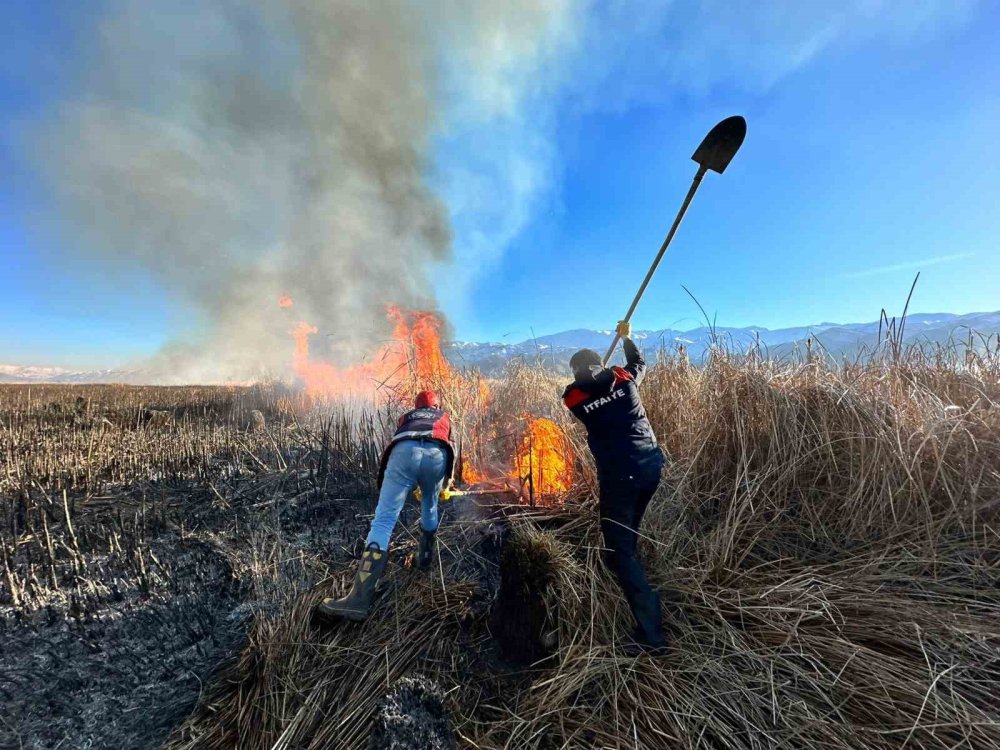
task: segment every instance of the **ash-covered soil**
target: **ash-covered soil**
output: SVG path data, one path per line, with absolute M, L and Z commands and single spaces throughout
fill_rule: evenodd
M 174 723 L 185 716 L 213 671 L 237 648 L 243 637 L 245 618 L 239 610 L 237 592 L 231 581 L 205 577 L 183 594 L 163 594 L 107 607 L 86 619 L 49 618 L 20 624 L 4 624 L 5 651 L 0 668 L 4 674 L 5 725 L 0 731 L 4 747 L 47 748 L 158 747 Z
M 426 678 L 408 677 L 402 679 L 383 699 L 376 714 L 370 741 L 370 750 L 455 750 L 453 733 L 445 704 L 446 696 L 440 687 Z
M 66 550 L 51 571 L 36 560 L 14 559 L 15 566 L 34 571 L 19 607 L 0 605 L 0 747 L 39 750 L 86 748 L 142 749 L 160 747 L 173 727 L 186 717 L 212 679 L 242 648 L 251 618 L 277 611 L 281 601 L 324 577 L 329 565 L 341 565 L 364 530 L 372 502 L 341 499 L 329 491 L 309 490 L 293 478 L 269 476 L 212 490 L 201 485 L 143 486 L 117 497 L 91 501 L 93 508 L 76 509 L 76 550 Z

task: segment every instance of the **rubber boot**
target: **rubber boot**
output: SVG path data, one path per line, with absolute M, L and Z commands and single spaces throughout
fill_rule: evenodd
M 421 533 L 415 559 L 418 569 L 425 570 L 429 568 L 434 556 L 435 548 L 436 531 L 427 531 L 421 528 Z
M 333 619 L 345 619 L 353 621 L 362 621 L 366 619 L 372 602 L 376 586 L 386 567 L 388 559 L 388 551 L 382 551 L 377 543 L 371 542 L 363 555 L 350 592 L 345 597 L 336 600 L 329 598 L 316 607 L 316 614 L 324 618 Z

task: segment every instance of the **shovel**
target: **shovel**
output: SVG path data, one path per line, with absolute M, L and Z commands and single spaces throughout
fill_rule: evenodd
M 740 147 L 746 135 L 746 120 L 741 116 L 733 116 L 723 120 L 713 127 L 693 154 L 692 159 L 699 164 L 699 169 L 677 215 L 646 276 L 633 300 L 623 321 L 628 323 L 656 269 L 674 236 L 707 170 L 723 173 Z M 603 359 L 603 364 L 606 365 L 613 353 L 621 337 L 617 332 Z

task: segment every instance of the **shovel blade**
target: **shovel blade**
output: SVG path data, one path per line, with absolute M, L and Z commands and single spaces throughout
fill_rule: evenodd
M 737 115 L 725 119 L 714 126 L 693 154 L 692 159 L 698 163 L 704 168 L 723 173 L 743 142 L 747 127 L 745 119 Z

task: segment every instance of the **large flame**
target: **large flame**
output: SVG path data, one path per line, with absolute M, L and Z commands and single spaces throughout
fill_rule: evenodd
M 521 502 L 526 502 L 529 498 L 540 504 L 549 504 L 572 487 L 575 480 L 574 453 L 572 446 L 562 429 L 550 419 L 525 415 L 522 419 L 524 426 L 523 431 L 516 443 L 513 456 L 502 457 L 496 456 L 484 464 L 493 467 L 494 472 L 484 471 L 466 454 L 463 466 L 462 481 L 468 485 L 486 484 L 511 488 L 518 492 Z M 480 457 L 483 451 L 481 447 L 473 449 L 472 453 Z M 472 434 L 472 443 L 478 446 L 477 435 Z M 507 465 L 507 469 L 499 468 L 498 464 Z
M 563 430 L 552 421 L 546 418 L 531 418 L 518 445 L 514 463 L 515 469 L 518 475 L 536 496 L 550 496 L 569 490 L 574 481 L 573 450 Z
M 442 352 L 440 335 L 441 319 L 432 313 L 419 311 L 410 313 L 409 339 L 413 349 L 413 360 L 416 378 L 422 384 L 446 383 L 454 379 L 455 373 Z M 397 330 L 402 331 L 406 330 L 401 311 L 394 309 L 390 313 L 398 319 Z
M 467 484 L 471 485 L 483 483 L 490 481 L 490 477 L 478 469 L 473 462 L 466 457 L 462 467 L 462 481 Z
M 410 390 L 431 389 L 446 389 L 456 382 L 457 375 L 442 353 L 440 331 L 443 322 L 434 313 L 419 311 L 407 313 L 396 307 L 388 307 L 386 316 L 393 324 L 392 340 L 380 347 L 370 362 L 346 367 L 339 367 L 311 356 L 309 338 L 319 332 L 317 328 L 301 320 L 291 332 L 295 345 L 293 360 L 293 372 L 302 382 L 308 395 L 327 399 L 343 396 L 374 394 L 380 389 L 389 394 L 402 388 Z
M 380 393 L 410 396 L 419 389 L 443 390 L 453 406 L 467 417 L 462 471 L 464 484 L 502 483 L 521 487 L 522 498 L 549 499 L 570 489 L 574 481 L 574 459 L 572 447 L 562 429 L 550 419 L 524 416 L 525 429 L 515 447 L 514 455 L 484 461 L 483 431 L 485 423 L 481 421 L 490 404 L 489 384 L 479 376 L 475 379 L 458 374 L 444 356 L 441 346 L 442 320 L 434 313 L 421 311 L 405 312 L 397 307 L 389 307 L 386 315 L 393 325 L 391 340 L 382 346 L 369 362 L 341 368 L 310 355 L 310 337 L 319 333 L 318 328 L 304 321 L 299 321 L 291 332 L 294 342 L 293 370 L 308 396 L 324 399 L 352 396 L 372 396 Z M 291 308 L 292 299 L 284 294 L 278 304 Z M 491 472 L 483 467 L 499 465 L 510 467 Z

